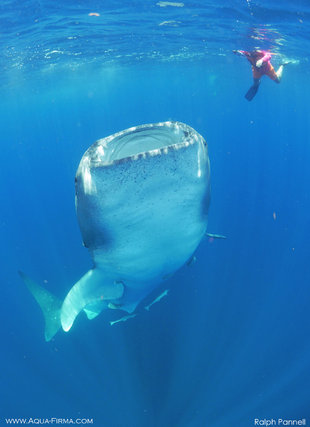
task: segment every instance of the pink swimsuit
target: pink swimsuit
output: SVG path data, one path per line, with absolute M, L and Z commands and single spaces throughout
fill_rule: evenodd
M 257 51 L 251 52 L 241 51 L 247 58 L 249 62 L 250 62 L 252 66 L 253 78 L 255 79 L 259 79 L 264 75 L 266 75 L 276 82 L 280 81 L 279 80 L 277 75 L 273 67 L 270 62 L 271 56 L 272 55 L 268 52 L 264 51 Z M 261 59 L 263 59 L 263 63 L 261 67 L 256 67 L 256 62 Z

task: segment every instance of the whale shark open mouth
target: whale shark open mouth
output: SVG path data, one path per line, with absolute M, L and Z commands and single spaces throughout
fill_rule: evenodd
M 164 122 L 142 125 L 130 128 L 123 131 L 99 140 L 92 145 L 85 153 L 79 167 L 80 172 L 83 177 L 85 193 L 91 193 L 96 190 L 91 177 L 90 169 L 97 167 L 101 167 L 114 165 L 118 163 L 137 160 L 140 158 L 145 158 L 165 154 L 172 150 L 177 150 L 188 146 L 198 141 L 198 134 L 190 127 L 180 122 Z
M 178 122 L 162 122 L 162 123 L 142 125 L 130 128 L 103 139 L 98 140 L 87 152 L 91 156 L 94 163 L 97 162 L 103 165 L 108 165 L 116 162 L 132 160 L 149 155 L 151 156 L 164 153 L 171 149 L 177 149 L 195 142 L 195 133 L 190 131 L 188 126 Z

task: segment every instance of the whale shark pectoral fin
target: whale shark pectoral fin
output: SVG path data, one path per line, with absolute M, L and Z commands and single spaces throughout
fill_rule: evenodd
M 110 302 L 108 305 L 108 308 L 111 309 L 115 310 L 118 309 L 122 309 L 122 304 L 115 304 Z
M 39 305 L 43 313 L 45 321 L 45 340 L 49 342 L 61 327 L 60 316 L 60 311 L 62 303 L 60 300 L 44 288 L 40 286 L 23 273 L 24 272 L 19 271 L 18 273 L 26 285 L 28 289 L 35 299 Z
M 121 282 L 112 282 L 105 279 L 103 272 L 95 268 L 87 272 L 71 289 L 67 295 L 62 305 L 60 315 L 61 325 L 64 331 L 70 331 L 74 321 L 80 312 L 84 310 L 88 318 L 92 319 L 98 315 L 102 310 L 108 307 L 108 303 L 112 301 L 117 300 L 123 296 L 124 290 L 124 284 Z

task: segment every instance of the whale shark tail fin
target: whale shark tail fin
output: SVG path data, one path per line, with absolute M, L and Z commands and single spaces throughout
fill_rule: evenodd
M 24 272 L 19 271 L 18 273 L 26 285 L 28 289 L 35 299 L 39 305 L 43 313 L 45 321 L 45 340 L 49 342 L 61 327 L 60 316 L 60 311 L 62 303 L 60 300 L 44 288 L 40 286 L 23 273 Z

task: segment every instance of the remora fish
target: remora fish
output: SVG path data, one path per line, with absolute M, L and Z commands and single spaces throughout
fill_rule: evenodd
M 219 239 L 226 239 L 227 237 L 223 235 L 218 234 L 208 233 L 206 231 L 205 235 L 210 238 Z
M 168 295 L 169 289 L 164 290 L 156 299 L 151 302 L 151 303 L 144 307 L 148 312 L 150 308 L 150 307 L 154 305 L 156 303 L 157 303 L 163 298 Z
M 63 302 L 38 285 L 22 273 L 20 273 L 27 286 L 42 309 L 45 319 L 45 337 L 48 342 L 62 326 L 63 331 L 69 331 L 77 315 L 83 310 L 89 319 L 95 318 L 103 309 L 118 308 L 131 314 L 145 297 L 185 263 L 197 248 L 206 231 L 208 210 L 210 198 L 210 170 L 207 145 L 203 137 L 190 127 L 180 122 L 163 122 L 134 127 L 97 141 L 83 155 L 76 174 L 76 211 L 84 244 L 90 252 L 94 266 L 69 291 Z
M 111 321 L 109 322 L 111 326 L 112 326 L 117 323 L 122 322 L 124 322 L 132 318 L 136 317 L 137 314 L 135 313 L 131 314 L 130 314 L 123 317 L 114 321 Z

